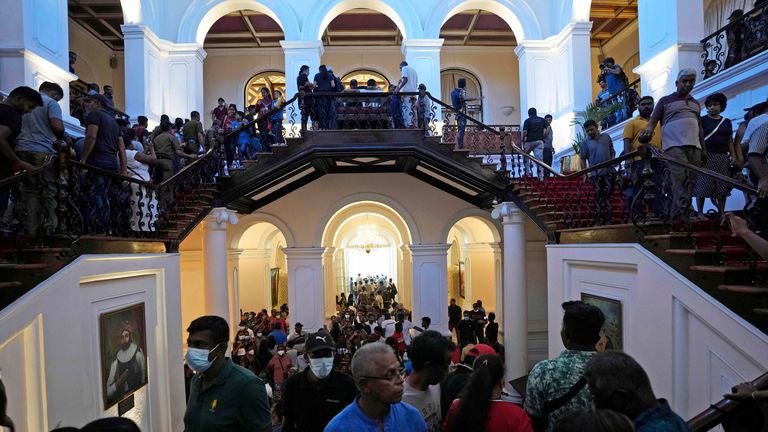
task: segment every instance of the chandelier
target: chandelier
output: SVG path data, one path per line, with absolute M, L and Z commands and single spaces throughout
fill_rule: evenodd
M 356 248 L 361 250 L 368 254 L 374 249 L 377 248 L 387 247 L 389 245 L 386 239 L 381 235 L 378 232 L 375 225 L 366 224 L 360 226 L 357 233 L 349 243 L 350 247 Z

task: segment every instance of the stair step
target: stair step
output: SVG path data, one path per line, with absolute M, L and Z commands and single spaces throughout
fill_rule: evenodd
M 22 286 L 22 283 L 17 281 L 10 281 L 8 282 L 0 282 L 0 289 L 17 288 Z
M 754 308 L 752 311 L 755 315 L 766 316 L 768 316 L 768 308 Z
M 748 258 L 752 256 L 751 252 L 743 246 L 731 245 L 729 246 L 723 246 L 719 251 L 714 247 L 706 247 L 693 249 L 691 248 L 676 248 L 666 249 L 665 252 L 671 255 L 687 256 L 708 255 L 719 253 L 731 259 L 736 257 L 741 258 Z
M 744 294 L 759 295 L 768 294 L 768 287 L 760 286 L 738 285 L 726 285 L 718 285 L 718 289 L 722 291 L 736 293 Z
M 38 270 L 45 269 L 51 267 L 51 265 L 47 263 L 23 263 L 19 264 L 13 263 L 0 263 L 0 271 L 11 270 Z
M 730 273 L 744 273 L 750 271 L 750 266 L 746 264 L 729 263 L 721 266 L 719 265 L 696 265 L 690 266 L 690 270 L 708 273 L 717 273 L 721 274 Z M 757 264 L 756 271 L 759 272 L 768 271 L 768 262 L 759 262 Z

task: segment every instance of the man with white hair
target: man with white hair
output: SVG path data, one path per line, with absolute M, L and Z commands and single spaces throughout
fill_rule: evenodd
M 680 71 L 675 82 L 677 90 L 673 93 L 663 97 L 658 101 L 647 125 L 640 135 L 643 139 L 650 139 L 657 124 L 661 121 L 662 148 L 665 156 L 671 159 L 697 166 L 701 166 L 706 156 L 706 149 L 700 119 L 701 107 L 697 100 L 690 95 L 695 83 L 697 74 L 696 70 L 689 68 Z M 696 181 L 696 173 L 682 166 L 671 163 L 668 166 L 668 176 L 672 194 L 672 203 L 669 216 L 670 220 L 680 217 L 685 221 L 689 220 L 692 212 L 691 199 L 692 189 Z
M 380 342 L 365 344 L 356 351 L 352 359 L 351 372 L 360 392 L 360 396 L 332 419 L 324 432 L 343 432 L 351 430 L 363 432 L 391 431 L 410 432 L 427 432 L 427 426 L 420 414 L 415 408 L 401 401 L 404 389 L 403 371 L 397 358 L 389 346 Z

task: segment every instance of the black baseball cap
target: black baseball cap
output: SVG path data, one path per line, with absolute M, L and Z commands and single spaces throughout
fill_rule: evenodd
M 324 331 L 319 332 L 310 334 L 307 338 L 305 345 L 305 352 L 310 353 L 315 352 L 321 350 L 334 350 L 334 341 L 332 337 L 329 333 Z

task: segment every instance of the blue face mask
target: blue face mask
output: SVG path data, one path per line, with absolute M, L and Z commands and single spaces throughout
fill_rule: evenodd
M 220 344 L 217 344 L 213 349 L 209 350 L 198 348 L 188 348 L 185 358 L 186 364 L 196 373 L 202 373 L 209 369 L 218 356 L 214 357 L 213 359 L 209 360 L 210 353 L 217 349 Z

